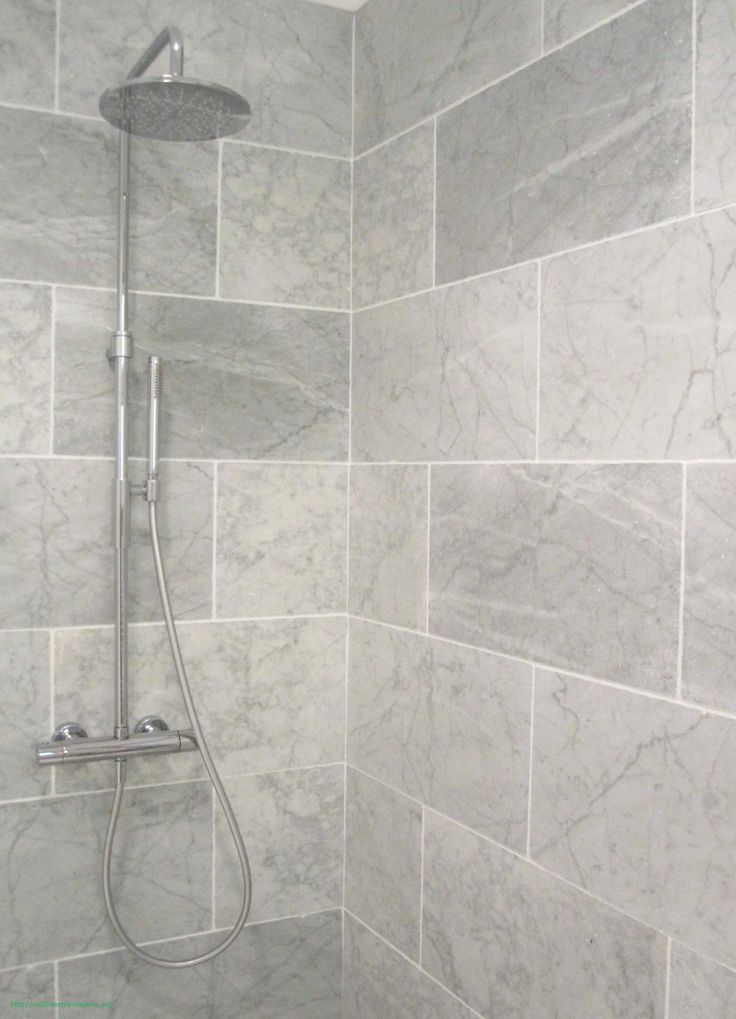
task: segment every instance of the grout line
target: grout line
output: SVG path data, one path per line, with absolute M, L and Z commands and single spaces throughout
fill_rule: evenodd
M 350 162 L 352 157 L 349 155 L 345 156 L 334 153 L 323 152 L 316 150 L 303 149 L 289 146 L 280 146 L 272 144 L 252 141 L 244 138 L 229 137 L 223 140 L 224 144 L 286 153 L 308 157 L 343 162 Z
M 425 629 L 427 634 L 429 634 L 430 619 L 430 553 L 431 531 L 431 479 L 432 467 L 429 463 L 427 466 L 427 513 L 426 536 L 426 567 L 425 590 Z
M 48 453 L 49 457 L 54 457 L 55 403 L 55 375 L 56 347 L 57 289 L 56 285 L 51 285 L 50 310 L 51 317 L 49 341 L 50 341 L 49 352 L 49 446 Z
M 423 954 L 423 917 L 424 895 L 424 878 L 425 856 L 425 819 L 426 809 L 423 803 L 421 809 L 421 828 L 420 832 L 421 836 L 420 851 L 420 886 L 419 909 L 419 932 L 418 963 L 421 969 Z
M 54 999 L 54 1014 L 57 1019 L 59 1019 L 60 984 L 59 979 L 59 965 L 57 960 L 54 960 L 53 965 L 53 977 Z
M 60 103 L 60 54 L 61 32 L 61 0 L 56 0 L 55 7 L 55 39 L 54 62 L 54 111 L 58 111 Z
M 623 693 L 627 693 L 686 709 L 736 722 L 736 712 L 688 700 L 679 700 L 674 696 L 628 685 L 571 670 L 558 665 L 512 655 L 486 646 L 476 645 L 442 636 L 432 632 L 428 633 L 407 627 L 351 613 L 351 620 L 382 627 L 462 648 L 491 655 L 509 661 L 516 662 L 548 672 L 555 672 L 567 677 L 609 688 Z
M 698 32 L 697 23 L 697 0 L 692 0 L 691 73 L 691 125 L 690 178 L 690 205 L 691 213 L 695 215 L 695 175 L 696 115 L 697 69 Z
M 666 956 L 665 983 L 665 991 L 664 1012 L 663 1019 L 669 1019 L 670 1011 L 671 966 L 673 938 L 667 937 Z
M 532 801 L 533 765 L 534 735 L 534 726 L 536 683 L 536 667 L 533 666 L 531 680 L 530 722 L 529 739 L 529 755 L 528 766 L 529 770 L 528 783 L 527 826 L 526 853 L 527 858 L 531 859 L 531 835 Z
M 680 564 L 679 593 L 677 667 L 676 690 L 676 697 L 677 701 L 682 701 L 682 687 L 684 656 L 684 617 L 686 574 L 686 525 L 687 503 L 687 465 L 683 463 L 682 470 L 681 509 Z
M 211 800 L 212 804 L 211 813 L 211 928 L 213 932 L 217 929 L 216 918 L 216 826 L 217 800 L 214 785 L 211 788 Z
M 50 739 L 56 727 L 55 689 L 56 685 L 56 679 L 55 675 L 56 661 L 55 636 L 54 631 L 49 630 L 48 635 L 49 675 L 49 695 L 50 699 L 49 704 L 49 737 Z M 51 766 L 50 787 L 50 795 L 56 795 L 56 768 Z M 39 739 L 43 737 L 39 733 Z
M 215 271 L 215 284 L 214 291 L 215 299 L 220 299 L 220 256 L 221 240 L 222 218 L 222 194 L 223 160 L 224 142 L 219 139 L 218 144 L 217 173 L 216 206 Z
M 433 122 L 433 223 L 432 246 L 432 287 L 434 288 L 437 283 L 437 178 L 438 156 L 438 117 L 435 116 Z
M 540 434 L 541 412 L 541 366 L 542 344 L 542 263 L 540 259 L 537 264 L 537 346 L 536 369 L 537 376 L 536 381 L 536 409 L 535 460 L 540 461 Z
M 294 622 L 310 620 L 344 619 L 347 613 L 341 612 L 276 616 L 250 617 L 227 617 L 192 619 L 177 621 L 177 627 L 183 627 L 233 623 Z M 48 632 L 82 632 L 94 630 L 112 630 L 113 623 L 98 623 L 94 624 L 86 624 L 8 628 L 0 629 L 0 634 Z M 133 622 L 129 623 L 130 628 L 164 627 L 163 618 L 149 621 Z
M 218 508 L 219 482 L 219 464 L 215 461 L 213 473 L 213 512 L 212 543 L 212 558 L 211 569 L 212 575 L 211 580 L 212 584 L 211 597 L 211 615 L 213 622 L 217 616 L 216 605 L 217 561 L 217 530 Z
M 541 0 L 540 5 L 540 58 L 545 55 L 545 0 Z

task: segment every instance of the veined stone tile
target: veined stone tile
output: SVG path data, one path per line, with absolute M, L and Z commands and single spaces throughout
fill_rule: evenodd
M 631 4 L 632 0 L 544 0 L 544 49 L 548 50 L 564 43 L 573 37 L 589 30 L 598 24 L 620 13 Z
M 0 801 L 42 795 L 49 792 L 51 787 L 51 769 L 37 767 L 32 750 L 36 741 L 50 737 L 50 640 L 48 632 L 0 632 L 0 671 L 3 693 L 0 703 L 0 717 L 3 733 L 3 752 L 0 756 Z
M 54 103 L 54 81 L 56 30 L 55 0 L 4 0 L 2 11 L 3 29 L 2 52 L 3 59 L 0 65 L 0 101 L 17 103 L 26 106 L 52 107 Z
M 736 1012 L 736 973 L 700 956 L 681 945 L 674 943 L 672 953 L 669 1010 L 669 1019 L 731 1019 Z
M 51 347 L 51 288 L 9 283 L 0 285 L 0 454 L 44 454 L 49 452 Z
M 736 77 L 731 57 L 736 45 L 736 11 L 730 0 L 697 0 L 697 47 L 695 101 L 695 167 L 694 194 L 696 208 L 703 209 L 736 201 Z
M 42 964 L 37 966 L 10 969 L 0 973 L 0 992 L 5 996 L 7 1001 L 55 1001 L 54 968 L 52 964 Z

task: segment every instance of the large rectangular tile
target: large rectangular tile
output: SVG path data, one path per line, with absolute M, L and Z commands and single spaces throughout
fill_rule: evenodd
M 736 12 L 730 0 L 697 0 L 697 46 L 695 96 L 695 166 L 694 195 L 696 208 L 704 209 L 736 200 L 736 81 L 732 56 L 736 42 Z
M 352 613 L 407 627 L 424 629 L 426 624 L 428 477 L 427 467 L 412 465 L 353 466 L 350 476 L 350 519 L 349 606 Z
M 428 812 L 425 821 L 423 967 L 484 1016 L 520 1019 L 663 1019 L 666 939 L 463 828 Z
M 449 4 L 440 0 L 372 0 L 360 8 L 356 18 L 355 55 L 355 126 L 357 151 L 362 151 L 411 126 L 427 116 L 498 78 L 538 55 L 540 44 L 538 0 L 518 0 L 514 4 L 500 0 L 474 0 L 461 4 Z
M 5 998 L 8 1003 L 12 1001 L 55 1001 L 54 965 L 48 964 L 29 967 L 10 969 L 0 973 L 0 992 Z
M 146 455 L 147 357 L 154 352 L 164 358 L 164 393 L 161 424 L 161 447 L 165 456 L 238 458 L 345 460 L 347 453 L 349 316 L 335 313 L 254 306 L 232 302 L 184 299 L 132 294 L 129 314 L 136 346 L 130 379 L 131 448 L 135 455 Z M 105 355 L 106 337 L 114 322 L 114 294 L 62 288 L 57 291 L 55 334 L 55 452 L 67 454 L 106 455 L 113 447 L 113 378 Z
M 478 651 L 356 620 L 351 625 L 348 712 L 348 762 L 486 835 L 520 850 L 525 849 L 528 799 L 531 690 L 531 666 Z
M 0 933 L 0 966 L 10 966 L 96 950 L 118 944 L 117 937 L 107 920 L 100 881 L 101 852 L 111 803 L 110 794 L 93 794 L 0 805 L 0 857 L 4 862 L 0 878 L 0 912 L 4 918 Z M 210 927 L 212 832 L 211 791 L 204 781 L 127 791 L 123 802 L 113 860 L 113 889 L 121 920 L 136 941 L 170 937 Z M 73 903 L 73 923 L 68 910 L 61 903 Z
M 117 224 L 118 132 L 100 121 L 5 108 L 0 109 L 0 275 L 11 278 L 104 286 L 114 284 Z M 186 160 L 170 143 L 146 140 L 132 147 L 132 178 L 137 182 L 131 197 L 131 285 L 147 289 L 202 293 L 214 293 L 217 178 L 217 146 L 213 143 L 188 144 Z
M 552 673 L 538 672 L 535 703 L 531 841 L 532 855 L 548 867 L 648 923 L 727 963 L 736 961 L 736 868 L 732 848 L 736 834 L 736 809 L 732 793 L 736 754 L 736 723 L 662 701 Z
M 691 0 L 650 0 L 629 13 L 534 64 L 439 117 L 437 171 L 437 279 L 446 282 L 534 258 L 689 211 L 690 187 Z
M 434 126 L 430 124 L 420 127 L 357 160 L 354 165 L 353 192 L 352 283 L 353 308 L 374 303 L 432 286 L 433 280 L 434 162 Z
M 421 862 L 422 854 L 422 808 L 416 802 L 352 769 L 348 769 L 346 791 L 345 876 L 345 907 L 410 957 L 418 961 L 420 948 Z
M 50 637 L 47 632 L 0 632 L 0 674 L 3 692 L 0 708 L 3 734 L 3 752 L 0 756 L 0 801 L 42 795 L 51 790 L 51 770 L 39 768 L 34 759 L 31 749 L 38 740 L 50 737 L 51 704 Z
M 681 945 L 673 944 L 669 1005 L 669 1019 L 731 1019 L 736 1012 L 736 973 L 700 956 Z
M 0 454 L 44 454 L 49 451 L 51 362 L 51 288 L 9 283 L 0 286 Z
M 369 460 L 424 460 L 521 459 L 534 456 L 537 370 L 537 268 L 529 266 L 399 301 L 359 313 L 354 317 L 352 387 L 352 456 Z
M 253 902 L 249 918 L 251 922 L 339 907 L 342 895 L 344 791 L 344 769 L 342 765 L 228 779 L 226 786 L 248 850 L 253 878 Z M 233 924 L 237 917 L 242 878 L 229 829 L 218 806 L 216 826 L 216 924 L 221 927 Z
M 264 465 L 222 464 L 218 471 L 217 592 L 217 613 L 225 617 L 282 615 L 345 611 L 345 580 L 347 488 L 345 467 L 317 465 Z
M 551 260 L 543 267 L 540 432 L 540 452 L 544 457 L 610 459 L 718 458 L 733 456 L 736 445 L 736 408 L 731 397 L 736 384 L 732 347 L 736 316 L 736 270 L 732 259 L 736 238 L 736 214 L 719 212 L 603 244 Z
M 673 465 L 607 465 L 601 466 L 541 465 L 533 466 L 440 466 L 432 470 L 430 557 L 430 631 L 446 637 L 635 686 L 674 692 L 676 682 L 681 542 L 681 469 Z
M 176 1019 L 194 1015 L 208 1019 L 324 1019 L 340 1019 L 341 915 L 336 912 L 247 926 L 232 946 L 214 960 L 188 969 L 160 969 L 138 960 L 124 950 L 60 963 L 59 984 L 61 999 L 113 1001 L 115 1015 L 123 1019 L 139 1016 L 149 1019 Z M 222 933 L 203 935 L 151 946 L 151 950 L 167 958 L 183 958 L 209 950 L 222 940 Z M 89 1014 L 89 1010 L 64 1008 L 64 1014 Z
M 350 245 L 350 163 L 345 161 L 232 143 L 223 147 L 219 274 L 221 295 L 248 300 L 292 303 L 343 308 L 349 307 Z
M 0 618 L 2 627 L 93 625 L 113 621 L 113 558 L 110 504 L 112 464 L 101 460 L 0 460 L 0 536 L 5 548 L 0 564 Z M 161 538 L 175 612 L 179 618 L 210 616 L 211 604 L 212 518 L 212 468 L 204 463 L 162 463 Z M 144 500 L 134 500 L 132 515 L 129 596 L 132 620 L 161 618 L 147 528 L 147 514 Z
M 632 0 L 544 0 L 543 8 L 544 16 L 544 49 L 548 50 L 565 43 L 572 38 L 591 29 L 599 23 L 620 14 L 624 9 L 631 5 Z
M 472 1019 L 472 1013 L 452 996 L 347 913 L 345 917 L 343 966 L 343 1019 L 419 1019 Z
M 56 0 L 3 0 L 2 11 L 3 36 L 2 45 L 2 61 L 0 65 L 0 102 L 11 102 L 26 106 L 52 107 L 54 103 L 54 79 L 56 32 Z
M 62 109 L 96 115 L 100 91 L 121 81 L 161 27 L 173 19 L 185 37 L 186 74 L 208 81 L 216 81 L 245 95 L 251 106 L 252 118 L 242 137 L 256 142 L 349 155 L 351 131 L 351 50 L 352 18 L 348 12 L 296 0 L 177 0 L 174 9 L 164 0 L 99 0 L 92 6 L 72 2 L 61 5 L 60 101 Z

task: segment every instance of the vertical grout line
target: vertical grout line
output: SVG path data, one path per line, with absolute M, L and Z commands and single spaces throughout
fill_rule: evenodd
M 218 142 L 217 175 L 216 204 L 216 235 L 215 258 L 215 287 L 214 292 L 215 298 L 219 298 L 220 294 L 220 254 L 221 232 L 222 190 L 223 157 L 224 147 L 224 142 L 221 138 Z
M 664 1019 L 669 1019 L 670 1009 L 670 995 L 671 973 L 672 943 L 672 938 L 667 937 L 666 958 L 665 983 Z
M 419 910 L 419 939 L 418 962 L 419 966 L 422 967 L 423 945 L 423 912 L 424 890 L 425 839 L 425 821 L 426 807 L 422 802 L 421 809 L 421 833 L 420 856 L 420 887 Z
M 691 44 L 692 48 L 691 63 L 691 142 L 690 165 L 690 208 L 691 214 L 695 214 L 695 160 L 696 116 L 697 68 L 698 35 L 697 28 L 697 0 L 692 0 L 692 39 Z
M 56 285 L 52 285 L 50 311 L 51 318 L 50 327 L 50 344 L 49 365 L 50 369 L 49 390 L 49 457 L 54 455 L 54 425 L 55 411 L 54 407 L 55 397 L 55 375 L 56 345 L 57 289 Z
M 541 8 L 540 13 L 540 57 L 544 56 L 545 46 L 545 0 L 541 0 L 540 7 Z
M 535 430 L 535 461 L 540 459 L 540 434 L 541 412 L 541 365 L 542 343 L 542 263 L 541 258 L 537 264 L 537 345 L 536 368 L 536 407 Z
M 430 595 L 430 545 L 431 523 L 431 481 L 432 467 L 429 463 L 427 466 L 427 512 L 426 535 L 426 566 L 425 589 L 425 629 L 429 635 Z
M 527 823 L 526 856 L 531 860 L 531 833 L 532 799 L 533 763 L 534 733 L 534 722 L 536 687 L 536 667 L 532 666 L 529 737 L 528 788 Z
M 212 550 L 211 581 L 212 585 L 211 596 L 211 619 L 216 620 L 216 592 L 217 570 L 217 530 L 218 508 L 219 472 L 219 463 L 215 460 L 213 463 L 212 528 Z
M 677 671 L 676 688 L 676 699 L 682 699 L 682 682 L 684 647 L 684 616 L 686 571 L 685 567 L 686 547 L 687 480 L 687 465 L 683 461 L 682 468 L 681 519 L 680 554 L 681 558 L 680 567 L 680 579 L 678 625 Z
M 217 929 L 216 922 L 216 822 L 217 800 L 214 787 L 210 789 L 212 806 L 211 813 L 211 929 L 213 931 Z
M 60 107 L 60 52 L 61 30 L 61 0 L 56 0 L 55 9 L 55 42 L 54 65 L 54 110 L 58 111 Z
M 56 656 L 55 641 L 55 630 L 50 628 L 48 632 L 49 692 L 49 739 L 55 728 L 55 661 Z M 50 794 L 54 795 L 56 791 L 56 767 L 50 767 Z
M 54 1010 L 55 1019 L 59 1019 L 60 986 L 59 979 L 59 964 L 56 959 L 53 963 Z
M 433 225 L 432 248 L 432 286 L 436 287 L 437 271 L 437 259 L 436 255 L 437 245 L 437 174 L 438 152 L 438 116 L 435 115 L 433 123 L 434 127 L 433 136 Z

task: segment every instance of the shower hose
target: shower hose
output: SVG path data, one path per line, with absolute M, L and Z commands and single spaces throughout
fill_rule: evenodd
M 112 807 L 106 835 L 103 857 L 103 885 L 106 908 L 113 926 L 124 945 L 140 959 L 160 967 L 176 969 L 190 967 L 213 959 L 230 946 L 240 933 L 246 921 L 250 909 L 252 894 L 252 881 L 247 851 L 229 799 L 212 758 L 198 717 L 187 677 L 169 597 L 159 539 L 156 501 L 150 501 L 148 505 L 150 536 L 157 580 L 170 646 L 181 692 L 202 759 L 227 821 L 237 852 L 242 873 L 243 893 L 241 909 L 234 926 L 223 940 L 207 952 L 194 957 L 178 960 L 162 958 L 145 951 L 131 939 L 118 917 L 111 888 L 111 860 L 116 829 L 125 787 L 126 761 L 116 761 L 116 782 Z

